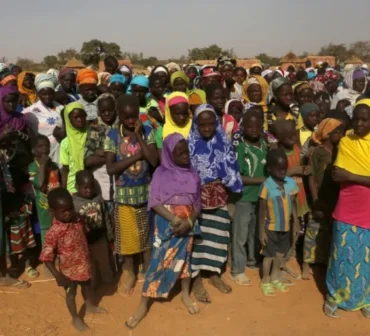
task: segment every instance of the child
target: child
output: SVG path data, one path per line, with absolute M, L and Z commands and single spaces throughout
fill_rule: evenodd
M 55 278 L 58 285 L 66 290 L 66 302 L 68 310 L 72 317 L 72 324 L 78 331 L 83 331 L 88 329 L 82 318 L 78 315 L 75 298 L 77 293 L 77 288 L 80 284 L 83 297 L 85 301 L 86 311 L 90 313 L 105 313 L 104 309 L 100 308 L 93 304 L 93 291 L 91 285 L 91 265 L 88 246 L 85 234 L 87 230 L 84 220 L 75 212 L 72 197 L 66 189 L 61 188 L 57 188 L 48 193 L 48 204 L 53 216 L 53 224 L 46 234 L 44 246 L 39 260 L 43 261 Z M 56 256 L 60 258 L 59 271 L 55 268 L 54 261 Z
M 262 246 L 263 264 L 263 276 L 261 284 L 261 289 L 264 295 L 269 296 L 275 296 L 274 288 L 283 293 L 288 291 L 288 287 L 279 280 L 280 268 L 291 246 L 290 241 L 293 232 L 293 241 L 299 230 L 295 201 L 298 190 L 298 186 L 294 179 L 287 177 L 288 163 L 287 157 L 282 149 L 274 149 L 269 151 L 266 158 L 267 164 L 267 169 L 270 176 L 261 186 L 259 197 L 259 234 L 260 242 Z M 293 227 L 289 225 L 293 216 Z
M 89 230 L 87 234 L 87 239 L 90 251 L 92 266 L 92 288 L 96 288 L 99 282 L 99 277 L 104 285 L 112 283 L 114 279 L 109 253 L 108 240 L 113 241 L 114 237 L 108 212 L 105 208 L 103 199 L 101 195 L 97 195 L 94 177 L 90 171 L 84 170 L 76 173 L 76 186 L 77 192 L 73 196 L 74 207 L 77 213 L 84 218 Z
M 33 153 L 35 157 L 34 161 L 28 166 L 28 170 L 31 182 L 36 192 L 36 205 L 38 221 L 40 226 L 41 238 L 42 247 L 43 246 L 46 232 L 50 227 L 52 222 L 48 208 L 47 195 L 49 191 L 60 186 L 59 169 L 56 163 L 52 162 L 49 157 L 50 151 L 50 140 L 44 135 L 39 134 L 35 137 L 33 147 Z
M 125 281 L 124 286 L 124 295 L 131 295 L 136 281 L 134 256 L 144 252 L 144 265 L 148 265 L 151 245 L 149 218 L 147 207 L 150 179 L 150 167 L 156 167 L 158 161 L 157 150 L 152 129 L 144 126 L 139 119 L 139 101 L 135 95 L 121 95 L 117 102 L 117 111 L 119 119 L 118 126 L 110 130 L 105 141 L 105 149 L 107 173 L 115 177 L 116 188 L 115 193 L 115 244 L 116 252 L 125 257 L 124 272 Z
M 304 239 L 304 253 L 302 277 L 305 281 L 309 279 L 309 264 L 320 264 L 325 265 L 328 263 L 331 240 L 332 222 L 332 217 L 339 194 L 340 185 L 332 180 L 333 163 L 336 157 L 337 147 L 344 133 L 345 128 L 344 122 L 338 119 L 331 118 L 327 118 L 320 123 L 318 129 L 312 136 L 313 140 L 318 146 L 313 149 L 309 158 L 312 174 L 309 178 L 309 184 L 313 202 L 312 211 L 312 218 L 309 219 Z
M 182 302 L 190 314 L 195 314 L 199 312 L 199 308 L 192 300 L 190 296 L 190 283 L 191 279 L 190 266 L 190 260 L 193 243 L 193 231 L 195 231 L 194 223 L 200 210 L 200 180 L 198 174 L 191 166 L 188 146 L 184 137 L 178 133 L 173 133 L 164 140 L 162 155 L 162 164 L 156 171 L 152 180 L 148 207 L 156 212 L 154 233 L 155 239 L 152 256 L 143 289 L 140 307 L 126 322 L 126 326 L 131 329 L 135 328 L 147 313 L 150 298 L 167 298 L 177 280 L 181 280 L 182 294 Z
M 300 113 L 302 117 L 303 121 L 303 125 L 299 130 L 299 138 L 300 144 L 303 148 L 309 139 L 311 139 L 312 134 L 314 131 L 320 120 L 320 108 L 316 104 L 310 103 L 304 103 L 300 108 Z
M 232 227 L 233 238 L 232 243 L 232 260 L 231 277 L 238 285 L 247 286 L 251 284 L 250 279 L 244 274 L 246 264 L 249 267 L 254 268 L 256 264 L 255 242 L 256 220 L 256 212 L 258 197 L 260 186 L 265 180 L 266 173 L 265 168 L 267 149 L 267 145 L 261 137 L 263 126 L 263 120 L 258 111 L 252 111 L 246 113 L 243 117 L 243 137 L 237 149 L 237 157 L 240 171 L 244 187 L 242 197 L 236 204 L 235 215 Z M 247 243 L 247 254 L 245 246 Z
M 309 211 L 308 203 L 307 202 L 305 189 L 302 177 L 310 175 L 310 167 L 301 165 L 300 153 L 300 149 L 297 143 L 295 122 L 288 120 L 277 120 L 272 125 L 272 132 L 278 141 L 278 145 L 285 153 L 288 159 L 288 170 L 287 175 L 294 178 L 299 188 L 296 205 L 297 207 L 297 215 L 301 223 L 301 230 L 304 230 L 304 217 Z M 283 266 L 284 271 L 297 280 L 300 276 L 296 274 L 289 268 L 285 265 Z M 287 256 L 288 260 L 295 247 L 296 241 L 293 241 L 292 250 Z
M 64 110 L 64 118 L 67 137 L 62 140 L 60 150 L 60 163 L 63 165 L 62 170 L 62 186 L 72 193 L 76 192 L 75 185 L 75 179 L 76 173 L 84 168 L 84 153 L 87 134 L 86 128 L 87 124 L 86 120 L 87 116 L 83 105 L 79 102 L 74 102 L 67 105 Z

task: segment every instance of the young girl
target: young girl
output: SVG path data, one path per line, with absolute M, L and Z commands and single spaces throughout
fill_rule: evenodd
M 87 134 L 86 126 L 87 128 L 87 115 L 83 105 L 79 102 L 74 102 L 67 105 L 64 110 L 64 117 L 67 137 L 62 140 L 60 151 L 60 163 L 63 165 L 62 170 L 62 186 L 72 193 L 76 192 L 75 183 L 75 177 L 77 172 L 84 169 L 84 153 Z
M 195 314 L 199 312 L 199 307 L 190 299 L 190 282 L 191 278 L 190 267 L 190 259 L 193 242 L 194 223 L 200 210 L 200 180 L 198 174 L 191 166 L 188 146 L 183 136 L 175 132 L 167 137 L 164 142 L 161 166 L 156 171 L 152 180 L 148 207 L 156 212 L 155 222 L 154 241 L 152 256 L 143 289 L 140 307 L 128 320 L 125 325 L 130 328 L 135 328 L 148 311 L 148 305 L 150 298 L 167 298 L 176 281 L 180 279 L 182 288 L 182 301 L 190 314 Z
M 326 265 L 328 261 L 331 240 L 332 222 L 332 216 L 339 194 L 340 185 L 334 182 L 332 178 L 333 163 L 336 157 L 337 147 L 344 133 L 344 124 L 340 119 L 329 118 L 323 120 L 319 125 L 317 131 L 312 135 L 313 141 L 318 145 L 312 151 L 309 157 L 309 163 L 311 167 L 311 175 L 309 178 L 309 183 L 313 204 L 312 208 L 313 218 L 308 221 L 304 239 L 304 260 L 302 278 L 308 281 L 309 277 L 309 264 L 319 264 Z
M 124 272 L 124 295 L 131 295 L 136 281 L 134 256 L 144 252 L 144 265 L 148 265 L 151 245 L 150 235 L 149 218 L 147 207 L 150 179 L 150 167 L 156 167 L 158 160 L 157 151 L 154 141 L 154 134 L 151 128 L 145 127 L 139 119 L 139 101 L 135 96 L 123 95 L 117 101 L 117 109 L 119 120 L 118 126 L 111 129 L 105 141 L 105 150 L 107 169 L 108 174 L 115 177 L 116 188 L 115 193 L 115 248 L 117 253 L 125 257 Z
M 87 228 L 83 219 L 75 211 L 71 195 L 68 191 L 62 188 L 55 188 L 48 195 L 48 204 L 53 216 L 53 224 L 46 234 L 44 247 L 40 256 L 40 260 L 46 265 L 55 278 L 58 286 L 63 287 L 66 292 L 66 302 L 68 310 L 72 317 L 72 323 L 75 328 L 80 331 L 88 330 L 87 326 L 78 314 L 75 299 L 77 292 L 77 287 L 81 285 L 81 290 L 85 303 L 87 313 L 105 313 L 105 310 L 96 306 L 93 302 L 93 292 L 90 281 L 91 277 L 91 263 L 89 257 L 89 251 L 86 236 Z M 59 258 L 59 272 L 55 267 L 54 262 L 57 255 Z
M 215 111 L 212 106 L 207 104 L 199 106 L 195 114 L 191 132 L 189 136 L 189 146 L 191 159 L 193 166 L 197 171 L 201 180 L 202 209 L 199 218 L 202 239 L 195 241 L 192 259 L 192 269 L 193 277 L 196 277 L 193 288 L 196 299 L 202 302 L 210 302 L 209 295 L 201 283 L 200 271 L 211 271 L 210 280 L 213 285 L 223 293 L 231 293 L 231 288 L 221 278 L 221 271 L 227 259 L 231 228 L 229 215 L 227 207 L 228 201 L 228 189 L 233 192 L 240 193 L 243 187 L 241 177 L 238 170 L 235 152 L 220 123 Z
M 50 151 L 50 142 L 47 136 L 38 134 L 34 140 L 33 151 L 35 158 L 33 162 L 28 167 L 29 176 L 36 193 L 36 206 L 39 225 L 40 225 L 41 239 L 42 247 L 44 244 L 44 240 L 46 232 L 50 227 L 52 222 L 49 211 L 47 200 L 47 195 L 49 191 L 60 186 L 59 168 L 56 163 L 51 161 L 49 157 Z

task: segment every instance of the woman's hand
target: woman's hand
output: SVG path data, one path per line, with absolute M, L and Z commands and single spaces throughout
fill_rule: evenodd
M 183 236 L 187 234 L 190 231 L 191 227 L 190 223 L 188 220 L 184 219 L 182 219 L 179 225 L 173 228 L 173 229 L 175 236 Z
M 352 179 L 353 174 L 346 170 L 342 168 L 336 167 L 334 167 L 332 171 L 332 177 L 334 181 L 339 183 L 344 182 L 350 182 Z
M 143 124 L 141 120 L 139 119 L 138 119 L 135 124 L 135 128 L 134 132 L 137 136 L 141 136 L 142 128 L 143 128 Z

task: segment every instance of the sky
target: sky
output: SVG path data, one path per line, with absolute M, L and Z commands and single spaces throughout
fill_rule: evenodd
M 83 42 L 94 38 L 119 44 L 123 52 L 143 52 L 145 57 L 155 56 L 162 60 L 187 54 L 188 49 L 196 47 L 205 47 L 215 43 L 224 48 L 233 48 L 239 58 L 253 57 L 260 53 L 266 53 L 272 56 L 280 57 L 291 51 L 299 55 L 306 51 L 312 54 L 317 53 L 321 46 L 331 43 L 341 43 L 350 44 L 358 40 L 370 40 L 370 0 L 252 0 L 189 0 L 185 1 L 171 0 L 135 0 L 91 0 L 87 1 L 75 0 L 52 1 L 48 0 L 19 0 L 7 2 L 6 13 L 1 18 L 0 42 L 1 40 L 0 57 L 4 56 L 10 61 L 16 61 L 17 57 L 27 57 L 39 62 L 47 55 L 53 55 L 62 50 L 73 48 L 79 51 Z

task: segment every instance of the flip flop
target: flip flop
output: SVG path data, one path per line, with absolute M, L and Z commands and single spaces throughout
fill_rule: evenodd
M 220 279 L 220 282 L 214 283 L 210 278 L 209 283 L 212 285 L 220 291 L 221 293 L 226 294 L 230 294 L 232 292 L 232 288 L 226 284 L 223 280 Z
M 211 302 L 208 292 L 203 288 L 202 290 L 198 291 L 193 289 L 193 293 L 196 300 L 202 303 L 208 304 L 212 303 Z
M 271 285 L 275 288 L 280 292 L 285 293 L 289 291 L 289 290 L 285 284 L 278 280 L 276 280 L 271 282 Z
M 130 316 L 128 320 L 125 322 L 125 326 L 129 329 L 132 330 L 136 328 L 137 326 L 142 320 L 145 316 L 144 317 L 140 319 L 136 319 L 134 316 Z
M 366 318 L 370 318 L 370 307 L 365 307 L 361 309 L 361 311 L 362 315 Z
M 39 277 L 40 273 L 35 269 L 32 267 L 27 267 L 25 271 L 27 275 L 29 278 L 34 279 L 38 277 Z
M 26 281 L 20 280 L 16 280 L 18 281 L 14 283 L 8 286 L 8 287 L 21 288 L 28 288 L 32 285 Z
M 338 319 L 340 317 L 338 313 L 337 314 L 338 307 L 334 307 L 329 304 L 331 303 L 325 302 L 324 307 L 324 311 L 325 315 L 331 318 Z
M 276 297 L 275 292 L 271 283 L 262 283 L 261 281 L 260 287 L 263 294 L 268 297 Z
M 251 280 L 244 274 L 240 274 L 234 275 L 230 273 L 229 274 L 230 279 L 234 281 L 237 285 L 247 287 L 251 287 L 252 285 Z

